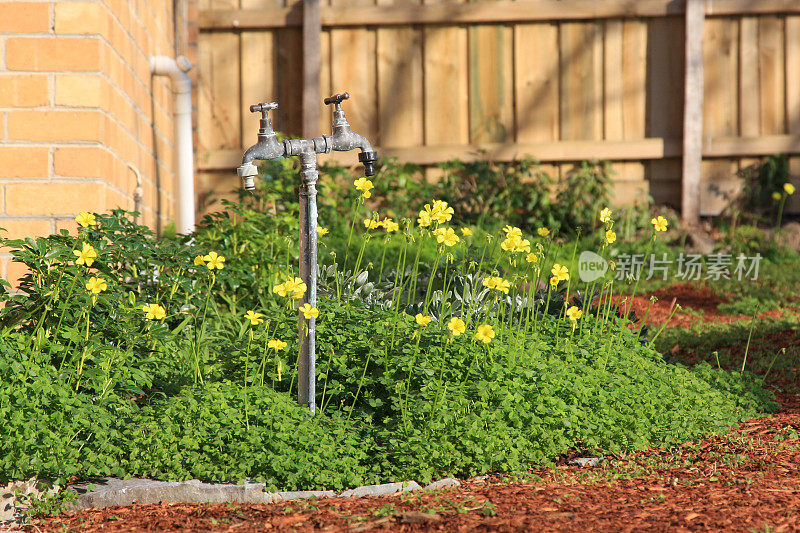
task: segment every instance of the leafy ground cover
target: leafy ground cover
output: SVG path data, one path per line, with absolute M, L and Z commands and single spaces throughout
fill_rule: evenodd
M 729 530 L 763 532 L 792 531 L 800 528 L 800 479 L 795 471 L 800 458 L 800 403 L 797 384 L 798 369 L 791 355 L 800 342 L 793 323 L 776 322 L 752 335 L 748 362 L 763 376 L 775 354 L 789 353 L 784 369 L 767 374 L 768 387 L 776 391 L 781 410 L 769 418 L 758 418 L 741 423 L 731 433 L 682 443 L 669 448 L 654 448 L 612 455 L 592 469 L 565 465 L 567 458 L 581 454 L 579 449 L 561 456 L 551 468 L 463 480 L 462 487 L 429 493 L 412 493 L 397 497 L 317 500 L 259 506 L 161 504 L 63 513 L 57 517 L 39 520 L 25 529 L 32 531 L 145 531 L 157 524 L 161 529 L 182 528 L 224 532 L 235 526 L 237 531 L 381 531 L 466 531 L 480 528 L 495 531 L 537 530 L 542 531 L 619 531 L 622 523 L 632 530 Z M 743 347 L 737 330 L 749 330 L 749 323 L 723 323 L 710 328 L 695 314 L 692 323 L 684 321 L 681 328 L 666 329 L 662 346 L 679 341 L 682 349 L 676 356 L 690 360 L 707 356 L 708 349 L 737 349 L 729 358 L 719 356 L 722 367 L 739 370 Z M 691 301 L 689 288 L 681 286 L 686 302 Z M 700 290 L 696 298 L 703 302 L 705 291 Z M 710 330 L 705 336 L 696 333 Z
M 0 474 L 5 479 L 125 476 L 226 481 L 257 480 L 275 489 L 341 489 L 356 485 L 412 478 L 422 482 L 447 475 L 463 477 L 545 464 L 575 445 L 614 452 L 675 443 L 724 430 L 738 421 L 775 408 L 771 398 L 752 374 L 732 374 L 704 363 L 691 368 L 666 363 L 649 338 L 610 302 L 614 280 L 586 287 L 600 299 L 571 292 L 570 272 L 548 253 L 562 248 L 543 227 L 535 239 L 508 225 L 481 245 L 469 231 L 457 232 L 447 224 L 454 210 L 439 200 L 422 208 L 416 224 L 406 223 L 398 269 L 385 275 L 393 289 L 366 288 L 371 272 L 360 269 L 366 244 L 378 224 L 390 239 L 397 230 L 387 218 L 367 217 L 351 280 L 347 279 L 348 257 L 343 258 L 317 308 L 300 312 L 318 315 L 320 413 L 314 416 L 294 403 L 296 352 L 284 349 L 293 341 L 302 283 L 287 268 L 292 261 L 291 246 L 281 242 L 279 218 L 239 211 L 244 220 L 216 216 L 192 243 L 153 239 L 122 212 L 105 215 L 81 214 L 79 233 L 7 243 L 31 271 L 20 284 L 25 293 L 9 297 L 2 316 L 0 413 L 7 419 L 0 447 Z M 435 258 L 423 277 L 416 241 L 435 248 Z M 599 252 L 613 243 L 613 218 L 605 211 L 600 230 L 607 237 Z M 360 180 L 361 194 L 352 204 L 357 213 L 368 190 Z M 655 218 L 650 243 L 667 222 Z M 348 228 L 340 228 L 353 238 L 356 216 Z M 535 289 L 540 278 L 548 288 Z
M 31 531 L 139 531 L 180 528 L 210 531 L 314 531 L 466 531 L 480 528 L 495 531 L 535 530 L 540 531 L 619 531 L 622 523 L 632 530 L 728 530 L 761 532 L 792 531 L 800 528 L 800 479 L 795 471 L 800 458 L 800 402 L 798 394 L 796 360 L 790 355 L 798 349 L 800 341 L 794 323 L 776 322 L 752 335 L 748 360 L 761 376 L 776 354 L 790 354 L 784 367 L 765 376 L 782 409 L 773 416 L 745 421 L 728 434 L 685 442 L 669 448 L 652 448 L 609 456 L 596 468 L 581 468 L 564 464 L 581 450 L 562 455 L 551 468 L 463 480 L 461 487 L 428 493 L 410 493 L 402 496 L 359 499 L 324 499 L 262 506 L 161 504 L 63 513 L 56 517 L 38 520 L 24 529 Z M 727 348 L 735 350 L 730 357 L 720 356 L 722 368 L 740 369 L 743 346 L 740 330 L 750 331 L 748 322 L 703 326 L 704 320 L 695 314 L 693 323 L 684 321 L 679 328 L 665 330 L 662 347 L 681 342 L 679 357 L 690 361 L 707 356 L 709 347 L 721 353 Z M 691 291 L 681 286 L 684 301 L 691 302 Z M 705 302 L 706 292 L 699 290 L 696 299 Z

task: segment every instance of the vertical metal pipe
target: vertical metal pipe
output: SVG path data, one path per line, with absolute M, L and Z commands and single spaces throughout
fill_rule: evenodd
M 300 189 L 300 276 L 308 288 L 300 302 L 301 306 L 306 303 L 315 308 L 317 304 L 317 195 L 316 183 L 318 178 L 316 153 L 311 150 L 300 153 L 302 183 Z M 298 363 L 298 403 L 308 405 L 311 412 L 315 412 L 316 381 L 315 360 L 315 335 L 316 319 L 312 317 L 307 320 L 301 311 L 298 316 L 300 353 Z

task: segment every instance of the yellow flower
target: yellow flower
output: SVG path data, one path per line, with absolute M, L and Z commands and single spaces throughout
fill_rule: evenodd
M 307 289 L 307 285 L 302 282 L 296 285 L 292 294 L 292 299 L 298 300 L 302 298 L 305 294 Z
M 509 237 L 502 241 L 501 243 L 501 247 L 504 251 L 508 251 L 510 252 L 514 250 L 516 246 L 516 241 L 513 237 Z M 516 238 L 519 239 L 519 237 Z
M 507 238 L 516 237 L 521 237 L 522 233 L 521 229 L 517 227 L 509 226 L 511 225 L 507 225 L 502 229 L 505 233 Z
M 558 284 L 560 280 L 555 276 L 552 276 L 549 281 L 551 287 L 556 287 Z
M 787 195 L 791 195 L 795 193 L 795 188 L 793 184 L 789 183 L 785 183 L 783 187 L 783 188 Z
M 389 233 L 396 231 L 399 229 L 399 224 L 395 222 L 391 219 L 390 218 L 386 218 L 383 222 L 383 226 L 386 232 Z
M 199 255 L 194 258 L 194 265 L 197 266 L 204 266 L 205 264 L 205 262 L 202 255 Z
M 262 315 L 261 313 L 250 310 L 244 315 L 245 319 L 250 321 L 251 325 L 257 325 L 263 322 Z
M 603 223 L 607 223 L 610 221 L 613 211 L 607 207 L 602 209 L 599 216 L 599 220 Z
M 267 345 L 269 349 L 273 349 L 277 352 L 283 349 L 287 346 L 287 343 L 281 340 L 276 339 L 272 339 L 270 340 L 269 340 Z
M 782 195 L 778 192 L 777 191 L 773 192 L 771 196 L 774 201 L 779 201 L 782 199 Z
M 161 305 L 155 304 L 147 304 L 142 307 L 142 311 L 146 314 L 146 318 L 149 320 L 160 320 L 166 317 L 166 311 Z
M 96 277 L 91 277 L 85 286 L 87 290 L 94 294 L 98 294 L 103 291 L 107 289 L 107 283 L 104 279 Z
M 372 218 L 368 218 L 363 221 L 364 223 L 365 228 L 369 230 L 374 229 L 381 227 L 382 224 L 378 221 Z
M 207 255 L 202 258 L 206 263 L 206 267 L 210 270 L 216 269 L 220 270 L 224 267 L 225 257 L 220 255 L 213 251 Z
M 317 226 L 317 232 L 318 236 L 323 236 L 327 234 L 328 234 L 329 230 L 326 228 Z
M 290 278 L 283 283 L 275 286 L 272 291 L 283 297 L 290 295 L 294 299 L 300 299 L 305 294 L 307 287 L 300 277 L 293 277 L 295 278 Z
M 73 250 L 73 254 L 77 256 L 76 263 L 80 265 L 84 264 L 88 267 L 90 267 L 94 261 L 98 254 L 95 249 L 92 245 L 87 243 L 82 243 L 82 250 Z
M 277 293 L 278 295 L 282 297 L 286 297 L 288 292 L 292 292 L 291 291 L 287 289 L 287 282 L 284 282 L 284 283 L 277 285 L 273 288 L 273 292 Z
M 430 212 L 425 211 L 421 211 L 417 220 L 418 225 L 421 227 L 426 227 L 430 226 L 432 222 Z
M 473 234 L 473 232 L 471 230 L 471 229 L 465 227 L 460 230 L 463 236 L 472 236 Z
M 454 213 L 453 207 L 449 207 L 447 203 L 441 200 L 435 200 L 431 214 L 431 219 L 439 223 L 443 223 L 447 222 L 451 220 Z
M 550 233 L 549 229 L 545 228 L 539 228 L 537 231 L 538 235 L 545 237 L 549 235 Z
M 437 238 L 437 242 L 449 247 L 455 245 L 460 239 L 456 234 L 453 228 L 437 228 L 434 232 Z
M 286 296 L 290 292 L 293 299 L 300 299 L 305 293 L 307 289 L 307 286 L 300 277 L 293 277 L 295 278 L 290 278 L 284 282 L 282 289 L 279 292 L 278 287 L 272 290 L 282 296 Z
M 418 224 L 423 227 L 431 225 L 437 219 L 433 216 L 436 214 L 429 204 L 425 204 L 423 209 L 419 213 Z
M 510 286 L 510 282 L 507 280 L 500 278 L 499 280 L 498 278 L 496 289 L 506 294 L 508 294 Z
M 557 263 L 555 263 L 552 268 L 551 271 L 552 276 L 556 278 L 558 283 L 558 281 L 569 280 L 570 278 L 568 271 L 568 268 Z
M 514 253 L 530 253 L 530 242 L 526 239 L 522 239 L 520 234 L 515 232 L 507 233 L 507 237 L 501 244 L 501 249 Z M 518 230 L 518 228 L 512 228 L 512 230 Z M 510 228 L 508 225 L 506 228 Z
M 370 198 L 371 194 L 371 190 L 374 186 L 371 180 L 363 177 L 354 181 L 355 188 L 362 192 L 362 197 L 366 198 Z
M 458 336 L 462 334 L 466 331 L 466 327 L 464 321 L 456 317 L 452 317 L 447 326 L 451 332 L 453 336 Z
M 667 230 L 668 222 L 663 216 L 659 216 L 651 219 L 651 224 L 653 225 L 656 232 L 663 232 Z
M 510 286 L 510 282 L 500 277 L 494 276 L 484 278 L 483 285 L 491 289 L 495 289 L 502 292 L 508 294 Z
M 534 253 L 528 253 L 526 257 L 526 261 L 530 263 L 538 262 L 538 256 Z
M 319 315 L 319 309 L 312 307 L 309 303 L 305 303 L 304 305 L 299 308 L 299 311 L 303 313 L 303 314 L 306 319 L 317 318 Z
M 615 232 L 611 230 L 607 230 L 605 233 L 605 237 L 608 244 L 613 244 L 616 240 L 616 236 Z
M 487 324 L 482 325 L 478 326 L 475 336 L 476 338 L 484 343 L 488 344 L 495 337 L 495 333 L 491 325 Z
M 95 225 L 97 224 L 95 215 L 91 213 L 85 212 L 81 212 L 75 217 L 76 222 L 83 227 L 87 227 L 91 225 Z
M 573 322 L 575 322 L 582 317 L 583 313 L 579 307 L 575 306 L 571 306 L 566 312 L 567 317 Z
M 415 315 L 415 320 L 417 324 L 423 326 L 427 326 L 431 321 L 432 320 L 430 316 L 426 316 L 421 314 L 422 313 L 419 313 Z

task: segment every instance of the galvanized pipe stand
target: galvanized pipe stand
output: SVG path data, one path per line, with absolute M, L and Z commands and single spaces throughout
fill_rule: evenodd
M 250 107 L 251 112 L 262 112 L 258 137 L 258 143 L 250 147 L 243 156 L 242 165 L 236 170 L 246 190 L 255 190 L 254 179 L 259 173 L 252 161 L 298 156 L 301 164 L 300 174 L 301 182 L 299 195 L 300 205 L 299 237 L 300 251 L 299 269 L 301 278 L 308 288 L 300 301 L 300 305 L 307 303 L 313 308 L 317 307 L 317 191 L 316 184 L 318 180 L 317 153 L 328 153 L 332 150 L 341 151 L 360 149 L 359 160 L 364 164 L 366 176 L 374 176 L 374 163 L 377 157 L 370 144 L 363 136 L 351 131 L 340 102 L 349 98 L 348 93 L 334 95 L 324 100 L 325 105 L 334 104 L 334 118 L 332 136 L 325 135 L 311 139 L 289 139 L 279 142 L 273 128 L 267 112 L 278 108 L 278 103 L 261 103 Z M 316 401 L 315 341 L 316 317 L 307 318 L 299 311 L 298 319 L 299 354 L 298 361 L 298 404 L 309 406 L 310 412 L 315 413 Z
M 299 243 L 300 247 L 300 277 L 306 284 L 307 290 L 301 301 L 301 305 L 307 303 L 313 308 L 317 307 L 317 191 L 316 186 L 318 175 L 316 153 L 302 153 L 300 157 L 301 164 L 300 209 Z M 298 364 L 298 403 L 308 404 L 310 411 L 315 413 L 316 383 L 315 366 L 316 362 L 315 349 L 316 317 L 307 318 L 300 311 L 299 316 L 299 342 L 300 350 Z

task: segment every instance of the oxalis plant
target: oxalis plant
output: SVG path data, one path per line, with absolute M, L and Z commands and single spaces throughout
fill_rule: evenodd
M 665 364 L 625 308 L 613 305 L 621 289 L 609 275 L 578 290 L 571 269 L 578 244 L 565 244 L 553 230 L 541 226 L 531 235 L 509 224 L 494 234 L 455 222 L 457 213 L 445 200 L 430 200 L 414 217 L 396 220 L 372 210 L 374 183 L 362 177 L 353 184 L 347 224 L 320 226 L 320 246 L 327 249 L 318 308 L 298 305 L 308 288 L 296 275 L 296 227 L 277 203 L 264 212 L 237 204 L 230 213 L 209 215 L 191 240 L 157 239 L 122 211 L 78 216 L 76 233 L 4 242 L 29 270 L 16 289 L 6 291 L 6 306 L 0 313 L 0 414 L 6 421 L 0 441 L 0 478 L 126 476 L 226 481 L 261 480 L 272 489 L 336 489 L 367 483 L 525 469 L 576 446 L 616 451 L 652 445 L 669 445 L 718 430 L 774 405 L 755 379 L 702 366 L 693 369 Z M 297 405 L 297 314 L 317 317 L 318 413 Z M 609 259 L 616 241 L 613 214 L 607 207 L 598 213 L 599 255 Z M 668 228 L 665 219 L 652 219 L 652 239 Z

